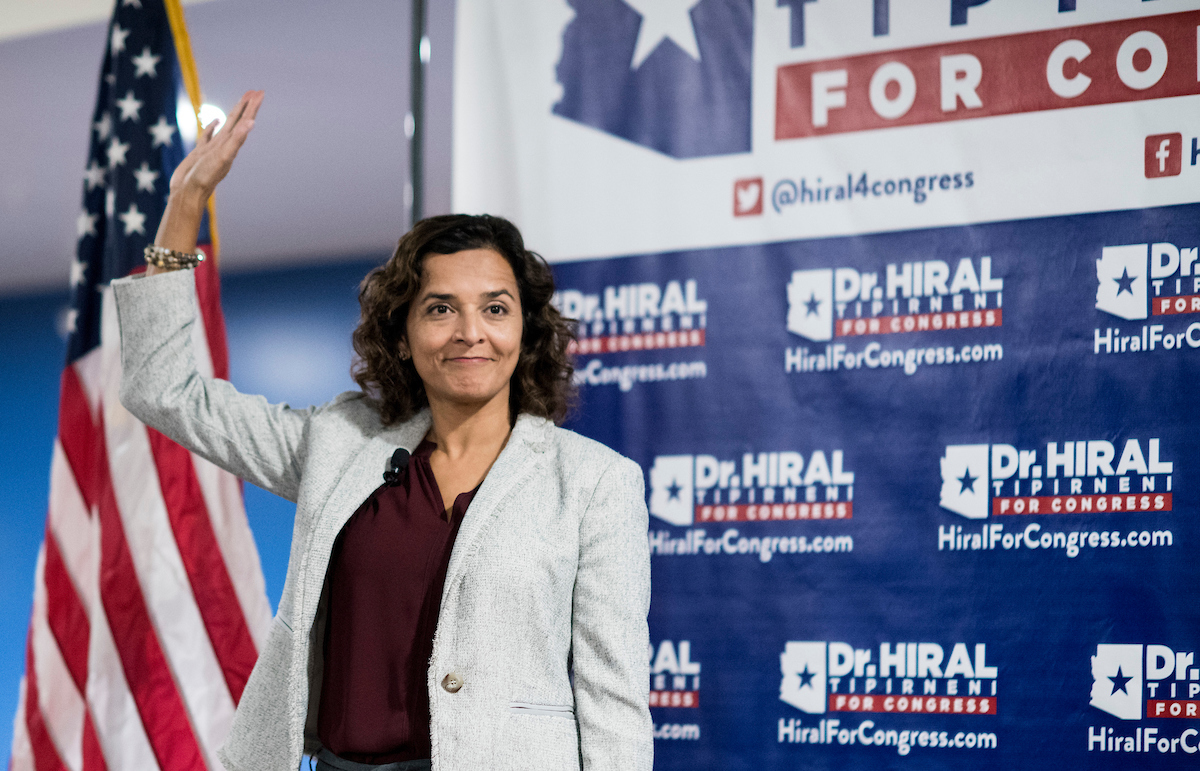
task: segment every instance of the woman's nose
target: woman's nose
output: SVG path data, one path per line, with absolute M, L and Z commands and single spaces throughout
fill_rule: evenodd
M 477 313 L 469 312 L 464 312 L 459 315 L 459 322 L 456 330 L 458 339 L 466 343 L 471 344 L 478 342 L 481 338 L 482 323 Z

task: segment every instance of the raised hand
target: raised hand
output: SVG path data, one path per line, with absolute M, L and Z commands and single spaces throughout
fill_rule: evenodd
M 179 251 L 191 251 L 195 249 L 198 230 L 205 207 L 216 186 L 228 173 L 236 156 L 254 125 L 254 121 L 264 96 L 264 91 L 247 91 L 230 112 L 219 134 L 217 122 L 210 123 L 198 136 L 196 146 L 177 167 L 170 180 L 168 201 L 155 238 L 155 245 Z M 147 272 L 151 275 L 164 271 L 151 265 Z
M 201 196 L 206 201 L 220 181 L 227 175 L 237 154 L 254 125 L 254 120 L 265 96 L 263 91 L 247 91 L 229 114 L 223 126 L 218 126 L 218 121 L 213 121 L 199 134 L 195 147 L 177 167 L 170 180 L 170 191 L 172 195 L 179 193 Z M 220 133 L 216 133 L 218 128 L 224 128 Z

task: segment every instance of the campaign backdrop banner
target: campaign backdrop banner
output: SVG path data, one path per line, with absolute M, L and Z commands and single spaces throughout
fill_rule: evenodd
M 456 41 L 454 208 L 507 215 L 556 267 L 559 309 L 579 323 L 575 354 L 581 407 L 569 426 L 634 458 L 645 470 L 653 583 L 649 682 L 658 768 L 1195 768 L 1200 758 L 1200 525 L 1196 521 L 1200 464 L 1200 4 L 1193 2 L 786 0 L 459 0 Z

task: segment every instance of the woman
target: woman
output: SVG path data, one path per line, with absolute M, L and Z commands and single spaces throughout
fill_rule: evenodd
M 425 219 L 403 238 L 388 265 L 368 276 L 359 295 L 364 314 L 353 341 L 361 359 L 354 374 L 365 392 L 344 393 L 321 407 L 297 410 L 238 393 L 229 383 L 198 376 L 191 347 L 195 298 L 190 265 L 202 209 L 251 130 L 263 93 L 248 92 L 217 136 L 210 126 L 172 177 L 168 204 L 153 247 L 147 248 L 147 277 L 113 281 L 122 332 L 122 402 L 139 418 L 221 467 L 298 504 L 291 556 L 278 614 L 242 697 L 229 739 L 218 754 L 229 771 L 292 771 L 308 751 L 323 769 L 537 769 L 650 769 L 653 731 L 647 707 L 649 567 L 642 474 L 636 465 L 613 451 L 552 424 L 565 410 L 570 371 L 565 322 L 549 302 L 554 283 L 545 262 L 525 249 L 515 228 L 499 218 L 455 216 Z

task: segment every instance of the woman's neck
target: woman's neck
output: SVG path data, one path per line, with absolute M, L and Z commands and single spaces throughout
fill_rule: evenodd
M 438 445 L 438 452 L 453 460 L 469 456 L 487 455 L 494 459 L 505 443 L 511 430 L 507 389 L 484 404 L 465 404 L 430 398 L 431 425 L 428 438 Z

